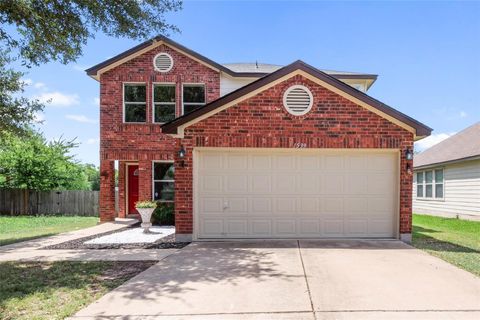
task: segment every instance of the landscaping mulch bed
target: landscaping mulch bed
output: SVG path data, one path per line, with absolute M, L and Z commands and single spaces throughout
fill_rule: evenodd
M 91 236 L 81 238 L 49 246 L 43 247 L 40 249 L 96 249 L 100 250 L 105 249 L 180 249 L 191 243 L 189 242 L 177 242 L 174 234 L 167 236 L 152 243 L 139 243 L 117 244 L 85 244 L 86 241 L 121 232 L 129 228 L 133 228 L 138 227 L 139 224 L 135 224 L 124 228 Z

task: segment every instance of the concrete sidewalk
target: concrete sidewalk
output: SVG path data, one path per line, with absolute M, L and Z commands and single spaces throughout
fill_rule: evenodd
M 294 241 L 281 241 L 195 243 L 169 256 L 76 314 L 72 319 L 235 319 L 464 319 L 480 319 L 480 279 L 469 273 L 398 241 Z
M 46 250 L 42 248 L 58 244 L 69 241 L 107 232 L 114 231 L 136 223 L 135 219 L 118 219 L 114 222 L 103 223 L 92 227 L 28 241 L 20 242 L 4 246 L 0 246 L 0 262 L 5 261 L 58 261 L 62 260 L 81 261 L 124 261 L 147 260 L 160 260 L 169 255 L 177 251 L 177 249 L 140 249 L 84 250 L 62 250 L 58 249 L 52 250 Z

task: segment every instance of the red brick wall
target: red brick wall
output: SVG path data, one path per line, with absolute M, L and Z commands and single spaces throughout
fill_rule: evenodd
M 308 148 L 392 148 L 401 150 L 400 197 L 400 233 L 411 233 L 412 175 L 407 173 L 404 149 L 413 147 L 413 134 L 406 130 L 301 76 L 295 76 L 247 100 L 220 112 L 185 129 L 185 136 L 176 143 L 183 145 L 187 152 L 183 168 L 180 163 L 180 159 L 176 158 L 176 182 L 175 207 L 177 233 L 192 234 L 193 223 L 192 179 L 192 150 L 196 147 L 247 147 L 270 148 L 292 148 L 296 142 L 306 143 Z M 284 91 L 294 84 L 302 84 L 310 89 L 314 98 L 314 106 L 310 112 L 301 117 L 293 116 L 284 109 L 282 99 Z
M 176 102 L 177 116 L 181 115 L 181 106 L 182 96 L 181 91 L 182 83 L 204 83 L 206 88 L 206 96 L 207 102 L 217 99 L 220 93 L 220 77 L 219 73 L 204 65 L 164 45 L 159 46 L 129 61 L 102 74 L 100 78 L 100 154 L 101 159 L 128 160 L 137 160 L 141 158 L 153 160 L 163 160 L 162 152 L 172 152 L 174 140 L 168 136 L 162 134 L 160 124 L 152 124 L 152 83 L 160 82 L 176 83 Z M 123 124 L 123 83 L 140 82 L 147 84 L 147 122 L 143 124 Z M 153 59 L 159 52 L 166 52 L 171 55 L 174 61 L 173 69 L 166 73 L 161 73 L 154 70 Z
M 220 77 L 219 73 L 192 59 L 164 45 L 160 46 L 104 73 L 100 76 L 100 156 L 101 164 L 107 160 L 120 160 L 134 162 L 139 162 L 140 200 L 151 199 L 152 190 L 151 173 L 151 160 L 172 160 L 175 141 L 169 136 L 162 134 L 160 124 L 152 124 L 152 85 L 156 82 L 163 82 L 176 83 L 176 108 L 177 116 L 181 115 L 182 83 L 204 83 L 206 88 L 206 96 L 207 102 L 217 99 L 220 93 Z M 146 83 L 147 93 L 147 122 L 143 124 L 123 124 L 123 86 L 125 82 L 139 82 Z M 174 60 L 173 68 L 168 73 L 161 73 L 154 70 L 153 59 L 159 52 L 168 52 Z M 101 211 L 103 216 L 102 221 L 110 220 L 116 214 L 109 212 L 111 200 L 108 196 L 111 191 L 103 190 L 104 197 L 100 201 Z M 122 184 L 120 187 L 120 211 L 122 216 L 125 212 L 125 195 Z M 111 185 L 104 183 L 104 188 Z M 125 181 L 122 176 L 121 183 Z

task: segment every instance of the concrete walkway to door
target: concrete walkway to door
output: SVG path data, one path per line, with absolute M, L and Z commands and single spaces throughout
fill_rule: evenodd
M 293 241 L 223 242 L 195 243 L 169 256 L 76 314 L 73 319 L 204 319 L 208 320 L 249 319 L 422 319 L 480 319 L 480 278 L 398 241 Z

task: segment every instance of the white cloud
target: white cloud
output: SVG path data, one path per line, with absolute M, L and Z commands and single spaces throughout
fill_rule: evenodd
M 99 143 L 99 139 L 97 138 L 91 138 L 87 140 L 86 143 L 90 145 L 97 144 Z
M 100 99 L 97 97 L 96 96 L 93 100 L 93 105 L 98 106 L 100 105 Z
M 35 98 L 39 100 L 40 102 L 48 104 L 51 106 L 60 107 L 68 107 L 70 106 L 79 104 L 79 98 L 77 94 L 66 94 L 56 91 L 54 92 L 45 92 L 41 94 L 34 97 Z
M 460 118 L 466 118 L 468 115 L 465 111 L 461 111 L 459 114 Z
M 415 142 L 415 150 L 420 152 L 425 150 L 437 144 L 455 134 L 457 132 L 453 132 L 449 133 L 445 133 L 433 134 L 432 135 L 417 142 Z
M 46 90 L 47 88 L 46 84 L 42 82 L 37 82 L 33 84 L 34 88 L 38 89 L 42 89 Z
M 68 119 L 82 123 L 96 123 L 98 122 L 94 119 L 91 119 L 87 117 L 84 115 L 79 115 L 69 114 L 65 116 Z

